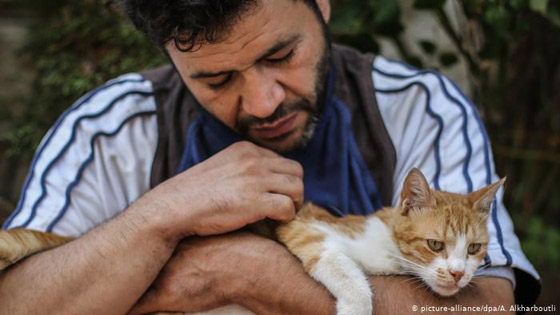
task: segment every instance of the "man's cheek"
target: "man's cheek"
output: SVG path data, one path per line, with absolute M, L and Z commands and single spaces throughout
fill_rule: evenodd
M 284 72 L 282 76 L 278 77 L 278 81 L 284 86 L 286 93 L 286 97 L 289 102 L 289 98 L 299 98 L 310 95 L 314 93 L 314 86 L 316 74 L 313 67 L 306 67 L 304 68 L 298 68 Z

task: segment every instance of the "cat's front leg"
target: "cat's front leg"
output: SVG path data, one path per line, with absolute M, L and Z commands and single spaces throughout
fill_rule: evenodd
M 335 250 L 325 250 L 321 255 L 318 261 L 310 268 L 310 275 L 325 286 L 334 296 L 337 300 L 337 315 L 369 315 L 373 313 L 373 294 L 368 281 L 365 275 L 354 261 L 343 253 Z

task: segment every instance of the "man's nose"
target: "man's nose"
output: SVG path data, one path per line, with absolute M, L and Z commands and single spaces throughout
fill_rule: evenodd
M 285 99 L 285 94 L 284 87 L 276 81 L 276 79 L 272 73 L 265 73 L 266 70 L 262 70 L 254 67 L 245 71 L 244 76 L 245 80 L 243 90 L 241 96 L 241 104 L 243 111 L 252 116 L 263 118 L 270 116 Z

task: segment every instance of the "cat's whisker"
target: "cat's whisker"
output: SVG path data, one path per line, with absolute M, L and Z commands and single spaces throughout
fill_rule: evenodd
M 403 262 L 409 265 L 407 266 L 410 267 L 414 267 L 414 268 L 410 268 L 414 270 L 415 268 L 424 271 L 426 271 L 430 274 L 436 275 L 437 277 L 437 272 L 427 267 L 414 262 L 401 256 L 396 255 L 392 255 L 393 258 L 395 258 L 399 259 Z
M 401 284 L 409 283 L 414 284 L 414 283 L 423 282 L 423 280 L 419 278 L 414 276 L 415 277 L 409 277 L 399 282 Z
M 471 281 L 464 287 L 471 289 L 469 290 L 473 290 L 476 293 L 478 293 L 480 289 L 479 288 L 476 284 L 473 277 L 473 279 L 471 279 Z
M 418 284 L 420 285 L 418 285 L 413 289 L 415 290 L 420 289 L 424 289 L 424 291 L 429 291 L 431 290 L 429 286 L 424 282 L 423 281 Z
M 423 266 L 408 259 L 399 255 L 391 254 L 391 258 L 395 258 L 405 262 L 411 265 L 416 266 L 421 268 L 425 268 L 425 266 Z

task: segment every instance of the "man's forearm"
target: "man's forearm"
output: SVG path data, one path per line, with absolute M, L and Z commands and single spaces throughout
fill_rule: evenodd
M 275 242 L 269 241 L 270 247 L 263 250 L 266 254 L 266 260 L 262 262 L 255 258 L 251 263 L 252 273 L 247 275 L 247 279 L 241 282 L 242 289 L 238 290 L 238 294 L 234 294 L 232 301 L 245 307 L 257 314 L 335 314 L 335 300 L 326 288 L 309 276 L 305 271 L 301 263 L 284 247 Z
M 153 209 L 143 209 L 147 203 L 134 205 L 119 216 L 79 238 L 58 248 L 37 254 L 0 273 L 0 314 L 125 314 L 156 277 L 159 271 L 169 258 L 175 246 L 175 240 L 169 239 L 160 227 L 162 220 L 157 215 L 153 216 L 149 215 Z
M 510 305 L 515 304 L 514 300 L 513 289 L 510 281 L 504 278 L 484 277 L 475 278 L 470 285 L 464 288 L 454 296 L 446 297 L 441 297 L 428 290 L 421 282 L 414 280 L 409 276 L 375 276 L 370 278 L 370 282 L 375 291 L 375 309 L 377 314 L 384 314 L 391 313 L 400 314 L 419 313 L 423 307 L 451 307 L 459 305 L 467 307 L 471 306 L 474 307 L 487 305 L 492 306 L 504 306 L 506 311 L 509 311 Z
M 238 303 L 248 308 L 257 314 L 335 314 L 335 300 L 325 288 L 311 278 L 304 274 L 293 274 L 278 282 L 270 282 L 270 288 L 266 289 L 264 288 L 254 287 L 251 295 L 244 298 L 240 298 Z
M 510 281 L 500 278 L 484 277 L 476 278 L 471 285 L 452 297 L 441 297 L 428 290 L 419 282 L 408 276 L 375 276 L 370 278 L 370 282 L 375 293 L 374 299 L 376 314 L 405 314 L 419 312 L 421 307 L 440 306 L 446 306 L 450 307 L 458 305 L 467 306 L 504 306 L 507 311 L 514 302 L 513 291 Z M 276 272 L 277 277 L 259 281 L 259 284 L 267 283 L 269 287 L 255 286 L 245 295 L 236 301 L 256 313 L 279 314 L 335 314 L 335 301 L 328 291 L 304 273 L 303 269 L 286 274 L 282 269 Z M 415 311 L 414 306 L 418 307 Z M 282 265 L 279 261 L 278 265 Z

